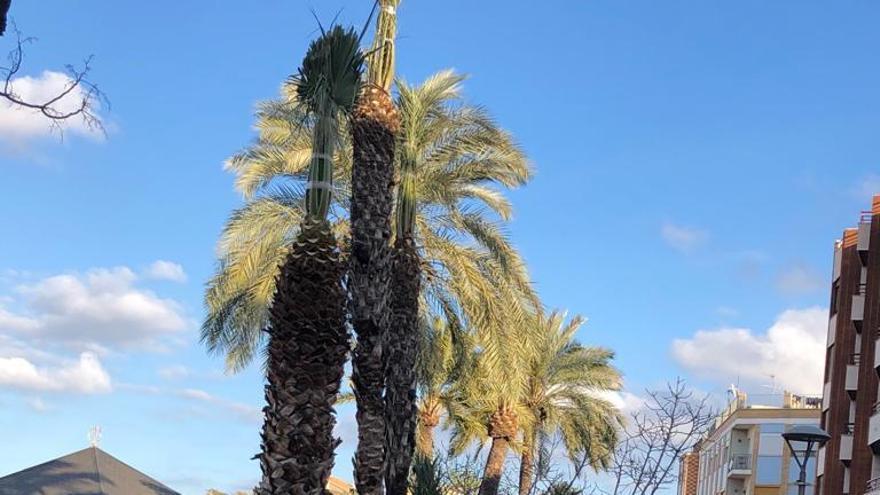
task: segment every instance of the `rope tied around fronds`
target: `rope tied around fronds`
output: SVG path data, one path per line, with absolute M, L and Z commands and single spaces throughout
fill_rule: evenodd
M 381 8 L 377 21 L 377 29 L 370 52 L 368 66 L 368 81 L 380 87 L 386 91 L 390 91 L 393 82 L 395 69 L 395 44 L 397 28 L 396 10 L 401 0 L 380 0 Z

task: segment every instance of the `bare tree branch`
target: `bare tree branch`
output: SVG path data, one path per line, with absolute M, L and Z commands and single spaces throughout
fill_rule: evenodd
M 715 416 L 706 397 L 696 397 L 681 378 L 667 384 L 665 391 L 647 391 L 647 401 L 642 409 L 632 414 L 630 427 L 615 451 L 609 471 L 611 482 L 607 488 L 597 487 L 595 491 L 607 495 L 654 495 L 677 480 L 676 467 L 683 454 L 691 450 L 708 431 L 713 423 Z
M 0 68 L 0 98 L 8 101 L 11 106 L 34 110 L 47 118 L 54 129 L 62 130 L 61 124 L 68 119 L 79 118 L 91 129 L 105 133 L 104 125 L 96 112 L 100 104 L 109 105 L 106 95 L 87 78 L 91 70 L 92 56 L 87 57 L 80 68 L 67 64 L 66 71 L 69 81 L 56 93 L 43 100 L 35 101 L 28 100 L 15 91 L 14 80 L 21 70 L 24 58 L 24 46 L 34 42 L 35 38 L 24 36 L 12 22 L 12 30 L 15 34 L 14 48 L 8 54 L 8 65 Z M 59 105 L 64 100 L 69 101 L 74 95 L 77 99 L 75 106 Z M 0 11 L 2 11 L 2 2 L 7 0 L 0 0 Z

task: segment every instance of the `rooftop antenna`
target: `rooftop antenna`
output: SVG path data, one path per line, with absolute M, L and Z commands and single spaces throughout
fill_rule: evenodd
M 102 436 L 102 430 L 100 426 L 94 426 L 89 430 L 88 437 L 89 443 L 91 447 L 96 448 L 99 446 Z

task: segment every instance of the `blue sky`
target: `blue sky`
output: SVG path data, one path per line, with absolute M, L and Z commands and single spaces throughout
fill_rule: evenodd
M 831 5 L 825 2 L 531 2 L 502 0 L 429 2 L 404 1 L 400 9 L 399 74 L 412 83 L 449 66 L 472 76 L 465 85 L 468 101 L 486 106 L 519 139 L 538 170 L 530 186 L 511 193 L 517 212 L 509 232 L 524 253 L 545 304 L 589 317 L 580 339 L 614 348 L 631 395 L 681 374 L 701 390 L 722 395 L 731 381 L 760 392 L 768 385 L 818 393 L 832 244 L 880 189 L 880 111 L 877 19 L 880 5 L 865 1 Z M 342 22 L 362 24 L 370 2 L 266 0 L 241 8 L 241 2 L 130 2 L 45 0 L 13 3 L 12 15 L 21 30 L 40 39 L 29 47 L 24 75 L 32 91 L 52 86 L 50 71 L 94 53 L 94 79 L 111 98 L 112 108 L 101 110 L 110 130 L 105 140 L 76 125 L 67 129 L 62 142 L 31 117 L 0 107 L 0 435 L 13 449 L 0 449 L 0 475 L 85 447 L 88 427 L 101 424 L 104 449 L 190 495 L 210 487 L 245 488 L 256 480 L 261 382 L 258 366 L 234 377 L 224 376 L 220 359 L 206 355 L 197 340 L 202 286 L 213 270 L 215 241 L 227 213 L 241 203 L 221 162 L 250 140 L 254 102 L 275 96 L 280 82 L 295 69 L 317 27 L 311 9 L 326 23 L 340 10 Z M 351 441 L 338 452 L 337 475 L 350 479 Z M 350 440 L 354 427 L 345 408 L 341 433 Z M 8 37 L 3 37 L 0 50 L 12 48 Z

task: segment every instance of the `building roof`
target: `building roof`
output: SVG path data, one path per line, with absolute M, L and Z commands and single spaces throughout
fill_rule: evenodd
M 91 447 L 45 463 L 0 478 L 0 495 L 180 495 L 179 493 L 122 462 L 96 447 Z
M 330 475 L 327 485 L 327 490 L 334 495 L 349 495 L 354 493 L 354 487 L 345 481 L 340 479 Z

